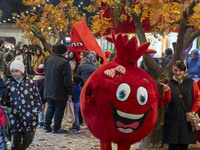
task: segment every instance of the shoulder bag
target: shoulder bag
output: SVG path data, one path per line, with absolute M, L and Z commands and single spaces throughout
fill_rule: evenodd
M 191 119 L 190 124 L 192 128 L 192 131 L 196 131 L 200 130 L 200 119 L 198 115 L 198 113 L 196 113 L 194 117 L 194 118 Z M 186 107 L 184 102 L 183 99 L 183 95 L 182 95 L 178 86 L 179 85 L 176 85 L 179 95 L 179 97 L 181 101 L 183 107 L 186 113 L 187 113 Z

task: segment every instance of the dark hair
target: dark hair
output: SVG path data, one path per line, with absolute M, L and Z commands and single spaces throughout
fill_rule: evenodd
M 0 39 L 0 47 L 3 43 L 4 45 L 4 40 L 2 39 Z
M 37 46 L 36 50 L 40 50 L 40 52 L 42 52 L 42 48 L 39 46 Z
M 76 58 L 76 53 L 74 51 L 70 51 L 69 54 L 72 53 L 73 53 L 73 58 Z
M 172 49 L 171 48 L 167 48 L 165 51 L 166 56 L 167 55 L 171 55 L 172 53 Z
M 181 70 L 185 72 L 186 71 L 186 67 L 183 61 L 182 60 L 178 60 L 174 62 L 176 63 L 172 64 L 177 67 Z

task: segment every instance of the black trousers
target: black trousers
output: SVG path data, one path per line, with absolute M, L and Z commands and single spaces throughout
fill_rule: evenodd
M 188 144 L 169 144 L 168 150 L 188 150 Z
M 12 135 L 12 150 L 26 150 L 32 142 L 35 134 L 35 132 L 18 132 L 13 134 Z
M 53 116 L 54 118 L 54 122 L 53 129 L 54 131 L 58 131 L 61 127 L 62 120 L 63 118 L 66 105 L 66 101 L 58 101 L 48 100 L 48 106 L 45 118 L 45 122 L 44 125 L 46 128 L 50 128 L 52 122 Z

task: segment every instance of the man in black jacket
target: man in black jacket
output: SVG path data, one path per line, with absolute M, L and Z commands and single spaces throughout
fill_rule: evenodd
M 0 39 L 0 75 L 4 75 L 5 73 L 5 65 L 4 56 L 5 52 L 3 51 L 4 45 L 4 40 Z
M 60 45 L 54 45 L 53 48 L 53 53 L 52 57 L 48 59 L 45 65 L 45 73 L 44 94 L 44 99 L 48 99 L 48 106 L 45 118 L 44 129 L 48 132 L 58 133 L 62 132 L 61 127 L 62 120 L 67 100 L 72 96 L 73 85 L 72 80 L 72 73 L 70 65 L 68 61 L 64 57 L 67 51 L 68 50 L 66 46 L 62 44 L 58 44 Z M 54 126 L 51 128 L 50 126 L 53 118 L 54 116 Z

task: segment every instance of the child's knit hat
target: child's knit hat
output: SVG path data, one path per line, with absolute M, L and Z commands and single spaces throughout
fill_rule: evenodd
M 44 75 L 45 74 L 44 65 L 45 64 L 40 64 L 36 69 L 35 73 L 37 74 L 35 75 Z
M 21 71 L 23 74 L 25 69 L 24 67 L 23 60 L 23 59 L 21 55 L 20 55 L 16 57 L 14 61 L 10 64 L 10 71 L 14 69 Z

